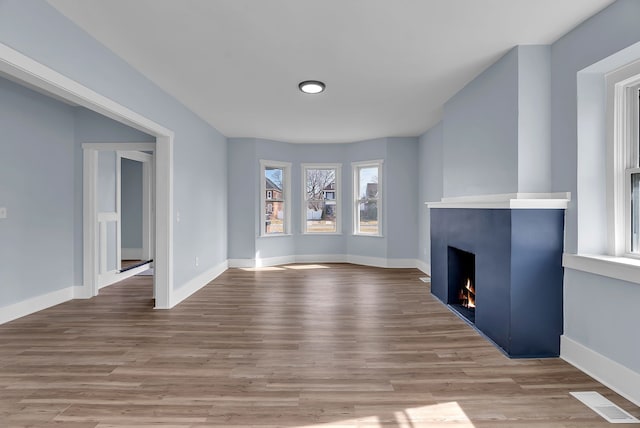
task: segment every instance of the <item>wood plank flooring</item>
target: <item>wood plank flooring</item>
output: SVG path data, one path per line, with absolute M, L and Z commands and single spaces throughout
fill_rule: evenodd
M 414 269 L 382 269 L 341 264 L 297 265 L 253 271 L 231 269 L 171 311 L 152 310 L 151 277 L 135 277 L 103 290 L 95 299 L 72 301 L 0 326 L 0 427 L 120 428 L 161 426 L 178 428 L 231 427 L 483 427 L 602 427 L 610 425 L 567 393 L 571 391 L 596 390 L 638 417 L 639 409 L 560 359 L 510 360 L 430 295 L 428 286 L 417 279 L 423 274 Z

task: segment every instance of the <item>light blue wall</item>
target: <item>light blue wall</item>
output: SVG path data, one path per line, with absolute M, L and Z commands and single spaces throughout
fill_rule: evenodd
M 550 192 L 552 187 L 551 182 L 551 159 L 550 108 L 551 50 L 550 46 L 518 46 L 518 136 L 517 140 L 518 158 L 518 181 L 517 186 L 518 192 Z
M 386 212 L 386 236 L 388 241 L 387 257 L 393 259 L 416 259 L 418 255 L 418 218 L 419 210 L 418 187 L 418 140 L 414 138 L 389 138 L 387 144 L 386 170 L 387 174 L 385 178 Z
M 444 197 L 518 192 L 518 49 L 513 49 L 467 85 L 444 105 L 443 122 L 444 143 L 443 148 L 443 193 Z
M 551 110 L 552 162 L 552 183 L 554 191 L 572 191 L 571 208 L 567 211 L 566 248 L 567 252 L 577 252 L 577 202 L 581 196 L 577 191 L 577 161 L 578 157 L 577 142 L 577 75 L 579 71 L 639 41 L 640 37 L 640 28 L 637 24 L 637 17 L 640 13 L 640 2 L 633 0 L 619 0 L 610 7 L 586 21 L 581 25 L 560 39 L 552 45 L 552 77 L 551 81 L 552 105 Z
M 8 208 L 8 218 L 0 221 L 0 307 L 8 305 L 74 285 L 74 223 L 78 217 L 75 211 L 74 166 L 74 115 L 73 108 L 0 78 L 0 128 L 2 135 L 0 139 L 0 206 Z
M 552 85 L 551 98 L 552 183 L 554 191 L 572 191 L 572 201 L 566 217 L 565 251 L 570 253 L 603 251 L 606 241 L 603 232 L 606 228 L 605 196 L 604 181 L 605 177 L 604 150 L 605 145 L 603 100 L 604 72 L 620 66 L 612 58 L 618 60 L 623 56 L 628 63 L 632 58 L 626 54 L 635 51 L 635 58 L 640 58 L 640 50 L 636 47 L 640 39 L 640 29 L 637 19 L 640 14 L 640 2 L 633 0 L 618 0 L 614 4 L 585 22 L 552 45 L 551 78 Z M 633 370 L 640 374 L 640 350 L 637 340 L 628 340 L 638 336 L 636 324 L 633 315 L 637 313 L 636 302 L 640 301 L 640 286 L 565 268 L 565 305 L 564 309 L 565 327 L 564 334 L 575 341 Z M 580 187 L 578 183 L 578 161 L 590 168 L 580 170 Z M 581 221 L 581 236 L 578 240 L 578 217 Z M 590 72 L 578 73 L 588 67 Z M 634 45 L 636 50 L 625 49 Z M 578 121 L 578 111 L 582 115 Z
M 116 154 L 114 151 L 108 152 L 104 151 L 98 153 L 97 190 L 97 206 L 98 212 L 116 212 Z
M 573 340 L 615 361 L 640 374 L 640 342 L 637 329 L 638 321 L 637 303 L 640 298 L 640 285 L 574 270 L 566 269 L 564 280 L 564 334 Z
M 395 259 L 415 259 L 417 255 L 418 195 L 418 163 L 417 159 L 418 145 L 416 138 L 387 138 L 346 144 L 294 144 L 258 139 L 245 139 L 235 138 L 229 140 L 229 234 L 232 238 L 229 243 L 229 259 L 242 259 L 265 258 L 299 255 L 351 255 Z M 341 163 L 342 218 L 341 235 L 324 236 L 302 235 L 302 163 Z M 260 193 L 259 163 L 261 159 L 291 163 L 291 193 L 292 232 L 290 236 L 260 237 L 259 213 L 261 208 L 258 204 Z M 352 181 L 351 162 L 383 159 L 383 237 L 352 236 Z
M 225 261 L 227 257 L 227 145 L 225 137 L 87 34 L 43 0 L 5 0 L 0 3 L 0 42 L 5 44 L 123 105 L 174 131 L 174 208 L 181 213 L 181 223 L 174 223 L 174 288 L 180 288 L 193 278 Z M 200 259 L 199 268 L 193 263 L 196 255 Z
M 419 142 L 419 204 L 418 208 L 419 214 L 419 251 L 418 249 L 419 260 L 430 265 L 430 212 L 424 202 L 436 202 L 440 201 L 443 195 L 443 127 L 441 122 L 420 137 Z
M 143 185 L 143 163 L 124 158 L 121 160 L 121 218 L 122 248 L 141 249 L 143 244 L 142 240 L 143 214 Z

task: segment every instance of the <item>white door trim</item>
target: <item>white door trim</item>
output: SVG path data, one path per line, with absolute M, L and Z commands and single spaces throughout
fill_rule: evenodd
M 117 233 L 119 242 L 118 265 L 118 270 L 121 270 L 122 246 L 122 188 L 121 163 L 122 159 L 128 159 L 142 163 L 142 252 L 140 255 L 141 260 L 149 260 L 153 258 L 153 235 L 152 231 L 153 223 L 153 211 L 152 207 L 153 199 L 153 155 L 139 151 L 126 151 L 118 150 L 116 153 L 116 194 L 117 192 L 116 200 L 117 210 L 120 214 Z
M 47 94 L 86 108 L 131 127 L 156 137 L 156 225 L 155 282 L 156 308 L 169 308 L 173 306 L 173 204 L 173 146 L 174 132 L 112 100 L 28 57 L 0 42 L 0 71 L 23 84 Z M 87 269 L 94 273 L 97 266 L 95 250 L 86 245 L 87 237 L 95 239 L 95 226 L 84 230 L 85 237 L 83 254 L 84 280 L 77 297 L 90 297 L 97 294 L 97 286 L 94 275 L 87 275 Z M 89 150 L 84 153 L 84 160 L 90 163 L 97 161 L 97 152 Z M 85 185 L 95 187 L 95 180 L 84 171 Z M 96 223 L 84 221 L 85 226 Z

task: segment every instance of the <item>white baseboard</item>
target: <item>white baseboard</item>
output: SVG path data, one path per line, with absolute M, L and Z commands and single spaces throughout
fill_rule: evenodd
M 419 260 L 413 259 L 388 259 L 384 258 L 360 256 L 340 254 L 317 254 L 315 255 L 300 255 L 277 257 L 267 258 L 255 260 L 256 259 L 229 259 L 229 267 L 234 268 L 246 268 L 265 267 L 282 265 L 296 263 L 349 263 L 374 267 L 393 268 L 417 268 Z
M 171 303 L 170 308 L 175 306 L 205 286 L 229 268 L 229 264 L 227 260 L 204 272 L 195 278 L 189 281 L 181 287 L 174 291 Z
M 640 407 L 640 373 L 636 372 L 597 352 L 563 335 L 561 338 L 561 358 L 587 374 L 635 404 Z
M 74 295 L 74 287 L 68 287 L 38 296 L 0 308 L 0 325 L 16 319 L 59 304 L 73 299 Z
M 143 249 L 141 248 L 122 248 L 121 251 L 121 259 L 124 260 L 142 260 Z
M 417 269 L 430 276 L 431 274 L 431 265 L 421 260 L 417 260 Z

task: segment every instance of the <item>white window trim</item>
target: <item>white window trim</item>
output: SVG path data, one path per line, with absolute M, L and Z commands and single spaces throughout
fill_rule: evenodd
M 342 235 L 342 183 L 341 179 L 342 163 L 302 163 L 301 168 L 302 184 L 301 188 L 302 194 L 302 209 L 301 224 L 302 234 L 314 236 L 338 235 Z M 308 232 L 306 228 L 306 211 L 307 207 L 306 200 L 306 169 L 336 169 L 336 175 L 335 179 L 336 187 L 335 191 L 336 195 L 335 199 L 337 207 L 336 214 L 336 232 Z
M 640 258 L 638 254 L 631 253 L 630 184 L 630 172 L 637 167 L 638 127 L 638 90 L 640 86 L 640 60 L 606 74 L 607 102 L 607 204 L 608 222 L 607 226 L 608 246 L 608 255 L 617 257 Z
M 351 163 L 352 171 L 352 209 L 353 213 L 352 220 L 352 233 L 354 236 L 371 237 L 384 237 L 383 230 L 384 199 L 383 182 L 383 159 L 376 159 L 378 160 L 360 161 Z M 358 170 L 364 167 L 378 167 L 379 172 L 378 177 L 378 234 L 360 233 L 358 225 L 358 218 L 359 212 L 358 208 L 359 198 L 358 194 L 359 186 L 359 177 Z
M 266 160 L 260 159 L 260 194 L 259 198 L 260 202 L 260 237 L 265 238 L 291 236 L 291 163 L 287 162 Z M 266 201 L 266 194 L 265 171 L 266 167 L 271 167 L 282 168 L 284 172 L 283 183 L 283 198 L 285 206 L 284 233 L 275 233 L 267 234 L 265 225 L 266 221 L 265 207 Z

